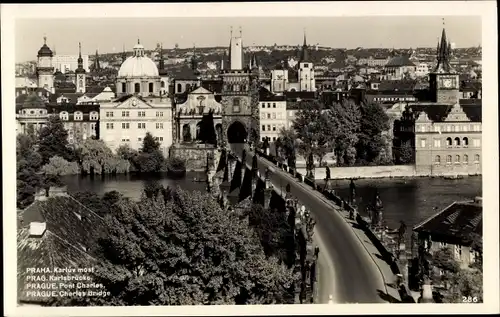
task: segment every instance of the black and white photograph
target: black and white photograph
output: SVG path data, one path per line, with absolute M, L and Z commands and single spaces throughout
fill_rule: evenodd
M 223 312 L 225 306 L 243 305 L 228 312 L 242 314 L 248 306 L 259 307 L 258 313 L 308 313 L 389 312 L 468 312 L 498 312 L 498 86 L 495 2 L 327 3 L 300 3 L 254 3 L 2 5 L 2 103 L 4 175 L 4 247 L 9 249 L 4 288 L 11 309 L 7 316 L 66 316 L 84 313 L 87 306 L 98 316 L 148 314 L 138 308 L 177 308 L 175 314 L 190 314 L 185 309 L 197 307 L 196 314 Z M 487 211 L 483 220 L 483 201 Z

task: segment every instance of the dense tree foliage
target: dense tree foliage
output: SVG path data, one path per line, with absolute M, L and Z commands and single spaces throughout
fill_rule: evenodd
M 403 164 L 409 164 L 414 162 L 414 150 L 411 146 L 409 142 L 405 143 L 404 143 L 402 147 L 399 150 L 399 162 Z
M 93 174 L 107 174 L 128 172 L 130 167 L 130 163 L 112 152 L 102 140 L 87 139 L 81 146 L 79 150 L 79 154 L 82 170 L 83 172 Z
M 324 112 L 323 106 L 317 101 L 302 101 L 299 106 L 299 110 L 296 115 L 293 126 L 296 135 L 298 139 L 298 151 L 306 160 L 308 176 L 311 176 L 314 168 L 314 157 L 317 156 L 320 161 L 332 146 L 331 141 L 331 136 L 333 132 L 333 127 L 331 119 L 327 112 Z
M 372 162 L 379 163 L 380 159 L 380 154 L 382 150 L 387 145 L 382 136 L 382 132 L 389 130 L 389 119 L 382 106 L 376 103 L 366 103 L 361 105 L 361 123 L 360 132 L 358 135 L 359 140 L 356 146 L 358 156 L 358 160 L 362 163 L 367 163 Z
M 190 193 L 178 189 L 172 194 L 164 194 L 151 198 L 144 197 L 138 203 L 123 199 L 115 204 L 113 211 L 104 218 L 109 234 L 100 239 L 99 263 L 94 279 L 104 285 L 111 295 L 107 297 L 77 298 L 67 300 L 59 299 L 53 304 L 58 305 L 64 304 L 81 305 L 91 303 L 96 305 L 164 305 L 227 304 L 268 304 L 283 303 L 285 291 L 294 279 L 292 272 L 278 262 L 274 257 L 266 258 L 256 235 L 249 225 L 248 220 L 241 219 L 237 214 L 223 211 L 210 196 L 198 192 Z
M 133 161 L 136 170 L 147 173 L 163 171 L 165 166 L 165 159 L 163 154 L 160 149 L 160 142 L 153 137 L 151 133 L 147 132 L 143 140 L 143 144 L 141 150 L 138 155 L 136 155 Z
M 68 145 L 68 133 L 59 117 L 57 116 L 50 116 L 48 119 L 47 125 L 41 129 L 38 138 L 38 153 L 41 155 L 43 164 L 48 164 L 51 157 L 58 156 L 63 158 L 68 161 L 74 161 L 74 153 Z
M 71 193 L 72 197 L 74 198 L 91 210 L 102 217 L 110 213 L 112 206 L 123 198 L 123 195 L 117 191 L 113 190 L 105 193 L 101 198 L 96 192 L 84 191 Z
M 16 145 L 17 177 L 17 206 L 20 208 L 24 208 L 33 202 L 35 193 L 42 184 L 42 176 L 39 171 L 42 165 L 42 157 L 35 149 L 35 139 L 30 135 L 18 135 Z
M 358 134 L 360 130 L 360 126 L 361 114 L 360 107 L 351 100 L 345 100 L 341 103 L 333 103 L 328 110 L 329 117 L 333 126 L 333 132 L 328 137 L 334 138 L 334 148 L 338 164 L 352 166 L 355 162 L 357 153 L 355 146 L 358 139 Z
M 293 168 L 295 167 L 296 160 L 296 156 L 297 140 L 293 129 L 282 129 L 280 132 L 280 145 L 279 150 L 280 154 L 286 159 L 287 165 Z
M 42 172 L 45 174 L 61 176 L 62 175 L 72 175 L 79 174 L 80 170 L 79 166 L 77 162 L 69 162 L 63 158 L 58 156 L 55 156 L 50 158 L 48 163 L 42 166 Z

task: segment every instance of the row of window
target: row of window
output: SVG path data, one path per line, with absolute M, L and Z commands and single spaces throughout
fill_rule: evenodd
M 466 132 L 470 131 L 479 132 L 481 131 L 481 125 L 479 124 L 467 125 L 469 124 L 464 124 L 462 125 L 457 125 L 459 126 L 451 125 L 446 125 L 446 129 L 441 130 L 441 126 L 439 125 L 434 125 L 432 130 L 431 125 L 430 125 L 424 126 L 426 125 L 419 126 L 419 129 L 417 129 L 417 132 L 459 132 L 461 131 Z
M 267 106 L 267 108 L 271 108 L 271 103 L 266 103 L 262 102 L 261 106 L 262 108 L 266 108 L 266 104 Z M 274 101 L 272 104 L 272 108 L 276 108 L 276 104 Z
M 128 137 L 124 137 L 120 140 L 123 142 L 130 142 L 130 138 Z M 162 137 L 155 137 L 154 139 L 157 141 L 163 142 L 164 138 Z M 140 142 L 142 141 L 142 137 L 138 137 L 138 141 Z
M 274 124 L 272 125 L 267 125 L 267 129 L 266 130 L 266 125 L 262 125 L 262 127 L 261 131 L 277 131 L 285 126 L 280 124 L 278 125 Z
M 271 113 L 262 113 L 261 115 L 261 119 L 282 119 L 282 113 L 280 112 L 273 112 Z
M 468 147 L 469 145 L 469 138 L 465 137 L 461 139 L 457 137 L 453 139 L 449 136 L 446 140 L 446 147 Z M 441 139 L 434 139 L 434 142 L 433 147 L 436 148 L 440 148 L 441 146 Z M 481 140 L 479 139 L 473 139 L 473 147 L 480 147 L 481 145 Z M 423 149 L 427 146 L 426 139 L 421 139 L 420 141 L 420 145 Z
M 276 141 L 277 137 L 272 137 L 272 141 Z M 266 138 L 267 137 L 262 137 L 261 140 L 262 138 L 262 142 L 264 142 Z
M 463 159 L 461 162 L 461 156 L 459 155 L 455 155 L 455 159 L 454 163 L 457 164 L 461 163 L 466 164 L 468 164 L 469 160 L 469 158 L 467 154 L 465 154 L 463 155 Z M 452 155 L 447 155 L 446 158 L 446 164 L 452 164 L 452 159 L 453 159 Z M 479 164 L 480 162 L 480 155 L 478 154 L 477 153 L 474 157 L 474 163 Z M 438 154 L 436 157 L 435 155 L 435 164 L 437 165 L 441 164 L 441 158 Z
M 376 97 L 372 99 L 375 101 L 416 101 L 416 98 L 414 97 Z
M 83 120 L 83 112 L 78 111 L 73 114 L 74 116 L 74 120 L 80 121 Z M 65 111 L 61 112 L 59 114 L 60 119 L 64 121 L 69 120 L 69 113 Z M 99 117 L 99 113 L 94 111 L 90 113 L 89 119 L 92 121 L 97 121 Z
M 141 91 L 141 87 L 140 83 L 135 83 L 134 86 L 134 92 L 136 93 L 140 93 Z M 149 83 L 148 86 L 148 91 L 149 93 L 153 93 L 154 91 L 154 85 L 153 83 Z M 122 83 L 122 92 L 123 92 L 127 91 L 126 87 L 126 83 Z M 162 88 L 165 86 L 164 82 L 161 82 Z
M 137 128 L 140 129 L 146 129 L 146 123 L 137 123 Z M 130 129 L 130 123 L 126 122 L 128 123 L 122 123 L 122 126 L 121 124 L 122 129 Z M 114 129 L 114 123 L 106 123 L 106 129 Z M 156 123 L 156 129 L 162 129 L 164 128 L 163 123 Z
M 130 111 L 122 111 L 121 115 L 123 116 L 121 117 L 130 117 Z M 144 111 L 138 111 L 137 114 L 138 117 L 144 117 L 146 116 L 146 112 Z M 106 113 L 106 117 L 114 117 L 114 112 L 112 111 L 107 111 Z M 163 112 L 161 111 L 157 111 L 156 113 L 156 117 L 163 117 Z

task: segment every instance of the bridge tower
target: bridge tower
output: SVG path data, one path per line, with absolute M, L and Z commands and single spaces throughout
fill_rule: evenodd
M 232 143 L 243 143 L 245 139 L 255 141 L 259 139 L 258 93 L 258 78 L 256 78 L 249 67 L 244 65 L 244 59 L 241 27 L 239 36 L 233 37 L 232 29 L 229 48 L 229 66 L 221 70 L 221 74 L 223 85 L 221 94 L 222 114 L 223 144 Z

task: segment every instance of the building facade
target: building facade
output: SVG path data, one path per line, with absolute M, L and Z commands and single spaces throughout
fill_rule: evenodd
M 39 50 L 37 56 L 37 62 L 36 73 L 38 80 L 38 87 L 45 88 L 45 89 L 54 93 L 54 76 L 53 53 L 51 49 L 46 45 L 46 37 L 44 37 L 44 42 L 43 46 Z
M 260 140 L 263 142 L 266 137 L 272 142 L 277 140 L 280 135 L 280 130 L 287 128 L 287 113 L 286 100 L 284 95 L 272 95 L 267 89 L 261 88 L 259 94 L 259 106 L 260 128 Z
M 216 101 L 214 93 L 202 87 L 200 87 L 188 94 L 187 99 L 184 103 L 178 104 L 175 105 L 175 119 L 176 130 L 175 140 L 179 142 L 190 142 L 199 138 L 199 135 L 203 116 L 212 113 L 214 122 L 214 126 L 217 136 L 218 142 L 221 142 L 222 138 L 222 105 Z

